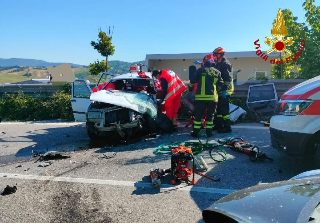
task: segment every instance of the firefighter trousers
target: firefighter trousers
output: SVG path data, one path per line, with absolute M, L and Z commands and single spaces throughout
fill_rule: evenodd
M 225 128 L 230 128 L 230 119 L 229 106 L 230 96 L 228 96 L 225 98 L 220 97 L 218 98 L 217 111 L 217 120 L 215 120 L 215 123 L 220 123 L 221 121 L 223 126 L 220 127 Z
M 200 131 L 201 127 L 201 119 L 202 119 L 205 112 L 206 111 L 207 111 L 205 121 L 206 119 L 206 130 L 210 132 L 212 130 L 213 120 L 213 115 L 216 109 L 217 103 L 213 101 L 208 101 L 196 100 L 195 103 L 195 118 L 193 130 L 196 134 L 197 133 Z
M 181 105 L 181 95 L 178 95 L 168 102 L 166 100 L 165 104 L 165 108 L 166 116 L 173 122 L 173 126 L 176 127 L 177 127 L 177 114 L 179 109 Z

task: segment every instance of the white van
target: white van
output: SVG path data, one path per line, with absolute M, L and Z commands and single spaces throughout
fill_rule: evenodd
M 286 153 L 291 156 L 299 157 L 314 156 L 316 166 L 320 168 L 320 76 L 316 77 L 301 83 L 295 86 L 286 92 L 284 94 L 278 103 L 277 110 L 277 114 L 271 118 L 270 125 L 270 130 L 272 146 L 285 149 Z

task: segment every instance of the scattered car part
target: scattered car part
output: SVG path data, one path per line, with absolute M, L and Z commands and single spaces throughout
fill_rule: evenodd
M 0 195 L 5 196 L 16 192 L 17 188 L 16 186 L 12 186 L 12 187 L 8 185 L 3 189 L 1 190 Z
M 248 91 L 246 103 L 249 109 L 253 111 L 258 114 L 264 114 L 266 115 L 270 114 L 274 114 L 278 102 L 278 98 L 274 83 L 271 83 L 267 84 L 250 85 Z

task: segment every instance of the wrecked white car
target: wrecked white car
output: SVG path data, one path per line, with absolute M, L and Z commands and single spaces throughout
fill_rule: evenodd
M 157 115 L 156 88 L 155 90 L 154 81 L 151 77 L 151 73 L 145 72 L 133 72 L 113 77 L 109 82 L 103 82 L 101 77 L 96 87 L 92 90 L 86 81 L 77 79 L 72 85 L 72 106 L 75 119 L 79 121 L 86 121 L 86 125 L 88 136 L 92 139 L 96 139 L 101 136 L 111 132 L 116 132 L 122 137 L 130 138 L 137 132 L 141 130 L 148 130 L 152 128 L 153 121 Z M 102 75 L 110 75 L 107 72 Z

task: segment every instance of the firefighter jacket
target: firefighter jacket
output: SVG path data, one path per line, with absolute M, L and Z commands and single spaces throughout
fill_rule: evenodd
M 186 90 L 186 87 L 176 73 L 170 70 L 162 70 L 161 74 L 159 78 L 161 81 L 162 77 L 167 83 L 167 90 L 166 95 L 164 99 L 167 102 L 169 102 L 174 98 L 179 95 L 180 96 L 182 92 Z M 165 90 L 164 88 L 163 90 Z
M 216 63 L 214 67 L 221 72 L 221 76 L 223 80 L 224 84 L 223 83 L 222 87 L 218 87 L 217 92 L 218 90 L 218 95 L 221 96 L 222 91 L 226 91 L 227 95 L 232 95 L 234 91 L 233 76 L 232 70 L 232 66 L 228 60 L 224 58 L 223 58 L 221 62 L 220 63 Z
M 217 86 L 222 87 L 223 83 L 220 72 L 216 69 L 213 67 L 213 63 L 209 62 L 207 62 L 204 66 L 204 67 L 199 68 L 196 73 L 196 79 L 197 87 L 195 95 L 195 100 L 200 101 L 211 101 L 218 102 Z M 189 86 L 191 91 L 192 90 L 193 86 L 192 82 Z

